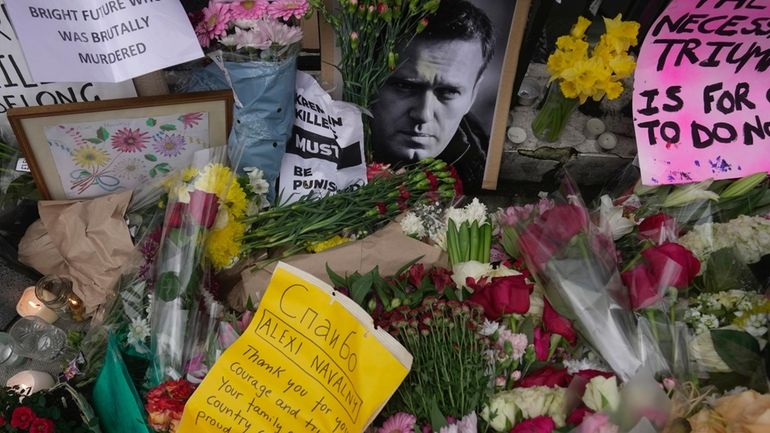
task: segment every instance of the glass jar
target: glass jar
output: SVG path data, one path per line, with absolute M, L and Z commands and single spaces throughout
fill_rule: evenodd
M 25 358 L 19 354 L 12 337 L 8 334 L 4 332 L 0 332 L 0 368 L 8 368 L 17 366 L 24 362 Z
M 578 99 L 565 97 L 558 82 L 553 82 L 548 91 L 543 105 L 533 121 L 531 125 L 534 136 L 542 141 L 549 142 L 554 142 L 558 141 L 568 122 L 571 116 L 580 104 Z
M 85 310 L 85 306 L 82 300 L 73 292 L 73 282 L 68 278 L 56 275 L 47 275 L 40 279 L 35 286 L 35 296 L 47 307 L 54 311 L 61 316 L 67 315 L 78 321 L 84 320 Z
M 61 353 L 65 346 L 66 340 L 66 335 L 63 330 L 55 326 L 49 324 L 40 318 L 35 316 L 28 316 L 20 319 L 10 327 L 9 334 L 13 340 L 20 355 L 37 360 L 48 361 L 55 359 Z

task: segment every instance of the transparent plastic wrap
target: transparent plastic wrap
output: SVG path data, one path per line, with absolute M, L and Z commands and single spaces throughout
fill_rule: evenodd
M 636 346 L 637 334 L 635 322 L 629 307 L 628 297 L 617 270 L 616 255 L 612 239 L 603 234 L 589 220 L 588 213 L 580 199 L 578 191 L 569 178 L 565 178 L 561 191 L 554 195 L 555 206 L 527 220 L 518 227 L 518 247 L 537 280 L 544 288 L 551 304 L 563 315 L 574 321 L 581 333 L 596 349 L 620 378 L 625 381 L 631 378 L 644 362 Z

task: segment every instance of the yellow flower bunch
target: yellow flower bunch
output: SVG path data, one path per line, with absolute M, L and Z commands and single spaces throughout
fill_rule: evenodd
M 631 75 L 636 65 L 633 56 L 628 54 L 628 49 L 636 45 L 639 28 L 639 23 L 631 21 L 623 21 L 620 14 L 613 19 L 604 18 L 606 29 L 600 40 L 591 50 L 586 39 L 585 32 L 592 22 L 581 16 L 571 30 L 570 34 L 559 37 L 556 42 L 557 50 L 548 58 L 547 67 L 552 80 L 559 80 L 560 87 L 565 97 L 579 99 L 581 104 L 590 97 L 597 102 L 606 96 L 610 100 L 618 98 L 623 90 L 622 79 Z
M 194 189 L 214 194 L 218 197 L 220 205 L 217 220 L 208 236 L 206 243 L 206 255 L 211 261 L 214 268 L 218 270 L 230 266 L 238 257 L 242 248 L 242 239 L 246 228 L 242 220 L 245 214 L 248 203 L 247 195 L 237 180 L 235 173 L 225 165 L 217 163 L 207 165 L 194 182 Z
M 338 235 L 336 235 L 326 240 L 317 242 L 315 242 L 308 246 L 307 251 L 314 253 L 319 253 L 337 246 L 351 241 L 351 238 L 345 237 Z

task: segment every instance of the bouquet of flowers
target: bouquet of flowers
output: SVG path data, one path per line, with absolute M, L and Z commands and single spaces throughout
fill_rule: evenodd
M 557 50 L 548 58 L 547 67 L 554 85 L 550 88 L 544 105 L 532 123 L 532 128 L 536 137 L 548 141 L 557 141 L 572 111 L 589 98 L 598 101 L 606 96 L 610 100 L 618 98 L 623 90 L 622 79 L 631 75 L 635 67 L 635 60 L 627 51 L 637 44 L 638 22 L 623 22 L 620 14 L 613 19 L 603 18 L 606 30 L 597 44 L 591 49 L 585 33 L 592 22 L 581 16 L 568 34 L 558 38 L 556 44 Z
M 235 170 L 241 175 L 247 167 L 255 167 L 262 171 L 269 187 L 268 198 L 272 200 L 275 194 L 275 184 L 294 120 L 294 99 L 297 57 L 302 37 L 299 20 L 308 12 L 307 0 L 267 0 L 231 1 L 211 0 L 206 8 L 191 18 L 201 46 L 212 51 L 208 55 L 215 61 L 204 69 L 194 72 L 185 91 L 233 89 L 235 99 L 234 122 L 228 141 L 228 154 Z
M 151 337 L 153 361 L 148 378 L 150 385 L 156 385 L 168 378 L 179 379 L 188 371 L 188 361 L 195 358 L 202 346 L 201 338 L 207 341 L 218 317 L 224 308 L 215 298 L 217 284 L 211 276 L 212 269 L 220 269 L 234 264 L 241 252 L 241 239 L 246 227 L 242 220 L 248 207 L 247 196 L 231 169 L 217 161 L 224 161 L 224 148 L 213 149 L 214 158 L 194 163 L 192 168 L 185 170 L 169 194 L 160 249 L 156 265 L 156 281 L 152 307 L 151 325 L 152 331 Z
M 425 28 L 431 15 L 438 9 L 441 0 L 339 0 L 332 10 L 327 9 L 322 0 L 309 0 L 311 4 L 331 26 L 335 33 L 337 45 L 341 52 L 341 59 L 337 66 L 343 78 L 343 100 L 367 109 L 391 72 L 395 70 L 399 63 L 397 50 L 406 45 L 414 36 Z M 367 160 L 371 161 L 371 147 L 367 117 L 364 116 L 365 134 L 364 138 Z
M 148 418 L 148 422 L 153 431 L 165 433 L 175 433 L 181 419 L 185 404 L 192 395 L 195 390 L 195 386 L 183 379 L 174 381 L 167 381 L 150 390 L 147 394 L 145 408 Z
M 2 431 L 12 433 L 20 432 L 41 433 L 100 433 L 98 421 L 94 417 L 93 412 L 83 396 L 68 385 L 62 384 L 51 389 L 39 391 L 31 396 L 17 387 L 6 387 L 0 388 L 0 424 Z

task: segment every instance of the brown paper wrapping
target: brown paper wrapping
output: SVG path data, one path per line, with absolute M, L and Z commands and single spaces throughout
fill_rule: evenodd
M 419 262 L 429 266 L 447 266 L 446 254 L 439 248 L 404 235 L 398 223 L 392 222 L 382 229 L 363 239 L 347 243 L 316 254 L 299 254 L 282 261 L 300 269 L 330 284 L 331 282 L 326 271 L 326 264 L 336 273 L 343 276 L 357 272 L 366 273 L 378 265 L 380 275 L 386 276 L 393 275 L 408 262 L 422 256 Z M 251 267 L 241 272 L 242 284 L 237 285 L 230 293 L 228 301 L 233 308 L 240 310 L 245 308 L 249 295 L 255 306 L 259 301 L 270 280 L 277 263 L 275 263 L 255 272 Z
M 73 280 L 75 293 L 82 299 L 89 313 L 105 301 L 107 295 L 119 277 L 122 266 L 130 256 L 134 247 L 124 217 L 131 195 L 130 190 L 89 200 L 67 201 L 42 201 L 38 204 L 40 219 L 29 228 L 19 244 L 19 260 L 44 274 L 54 274 L 68 277 Z

